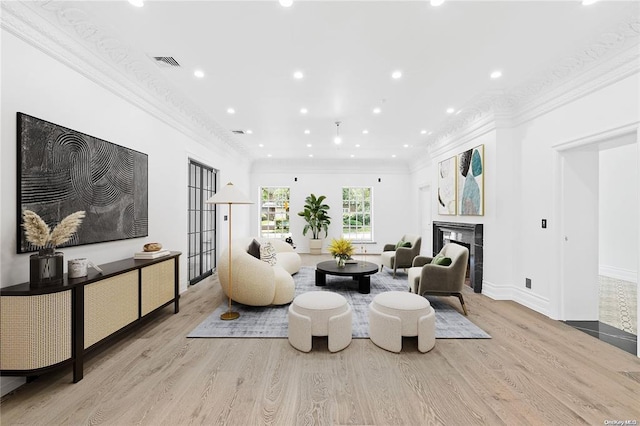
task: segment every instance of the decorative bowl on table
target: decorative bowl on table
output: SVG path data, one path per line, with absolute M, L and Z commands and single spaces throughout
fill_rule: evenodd
M 146 252 L 153 252 L 158 251 L 162 249 L 162 244 L 155 242 L 151 242 L 153 243 L 148 243 L 143 246 L 143 251 Z

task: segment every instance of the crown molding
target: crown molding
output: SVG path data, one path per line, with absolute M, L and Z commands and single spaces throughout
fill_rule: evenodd
M 635 13 L 629 15 L 626 20 L 604 33 L 573 55 L 566 58 L 552 68 L 532 79 L 512 92 L 517 104 L 514 110 L 514 120 L 518 123 L 523 123 L 555 109 L 623 79 L 640 71 L 640 20 L 637 6 L 634 7 Z
M 552 148 L 560 152 L 597 143 L 602 144 L 602 143 L 626 136 L 633 136 L 634 138 L 640 128 L 640 121 L 636 121 L 616 128 L 606 130 L 598 133 L 580 137 L 575 139 L 560 142 L 552 146 Z
M 522 124 L 634 74 L 640 72 L 640 16 L 638 4 L 633 4 L 628 7 L 629 13 L 626 19 L 595 38 L 573 54 L 566 57 L 556 65 L 539 74 L 518 87 L 500 92 L 486 93 L 471 99 L 459 115 L 447 120 L 428 140 L 431 154 L 436 156 L 445 152 L 487 132 L 496 127 L 509 127 Z
M 152 61 L 147 56 L 134 51 L 104 28 L 98 26 L 88 14 L 73 6 L 73 2 L 63 3 L 48 1 L 21 2 L 17 1 L 1 1 L 0 24 L 2 28 L 128 102 L 210 149 L 243 159 L 252 158 L 251 154 L 232 137 L 231 133 L 206 116 L 200 109 L 173 89 Z

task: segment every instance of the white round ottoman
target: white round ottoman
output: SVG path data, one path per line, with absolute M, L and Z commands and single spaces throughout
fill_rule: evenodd
M 382 348 L 392 352 L 400 352 L 402 347 L 402 336 L 418 336 L 418 350 L 423 353 L 432 349 L 435 345 L 435 312 L 426 298 L 413 293 L 398 291 L 389 291 L 377 295 L 369 306 L 369 316 L 370 338 L 373 343 Z
M 305 293 L 295 297 L 289 308 L 288 315 L 288 340 L 293 347 L 304 352 L 309 352 L 312 348 L 312 336 L 328 336 L 328 348 L 330 352 L 336 352 L 346 348 L 352 341 L 352 310 L 346 299 L 337 293 L 326 291 L 314 291 Z

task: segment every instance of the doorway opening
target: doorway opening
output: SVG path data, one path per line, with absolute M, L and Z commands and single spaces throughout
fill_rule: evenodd
M 633 131 L 591 141 L 561 152 L 562 176 L 563 245 L 562 250 L 562 316 L 568 324 L 635 355 L 637 351 L 637 298 L 639 229 L 638 224 L 638 154 L 637 131 Z
M 420 232 L 422 240 L 421 251 L 428 256 L 432 256 L 436 253 L 432 253 L 433 241 L 432 211 L 431 196 L 431 187 L 427 185 L 419 188 L 419 220 Z

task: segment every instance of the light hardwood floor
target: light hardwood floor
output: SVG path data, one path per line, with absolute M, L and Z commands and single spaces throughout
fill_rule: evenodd
M 470 319 L 494 337 L 486 340 L 437 340 L 435 348 L 427 354 L 418 353 L 416 339 L 406 338 L 400 355 L 384 351 L 366 339 L 354 339 L 349 347 L 337 354 L 328 353 L 326 339 L 314 338 L 313 352 L 306 354 L 293 349 L 286 339 L 189 339 L 185 337 L 224 299 L 214 279 L 206 279 L 181 296 L 181 312 L 174 316 L 169 306 L 152 321 L 124 337 L 112 347 L 87 359 L 84 380 L 73 385 L 70 370 L 45 375 L 3 399 L 0 407 L 1 425 L 105 424 L 110 425 L 180 425 L 184 424 L 275 425 L 347 424 L 356 425 L 413 425 L 434 424 L 457 425 L 571 425 L 580 424 L 601 425 L 608 420 L 640 420 L 640 359 L 559 322 L 547 318 L 513 302 L 495 301 L 470 291 L 466 293 Z

